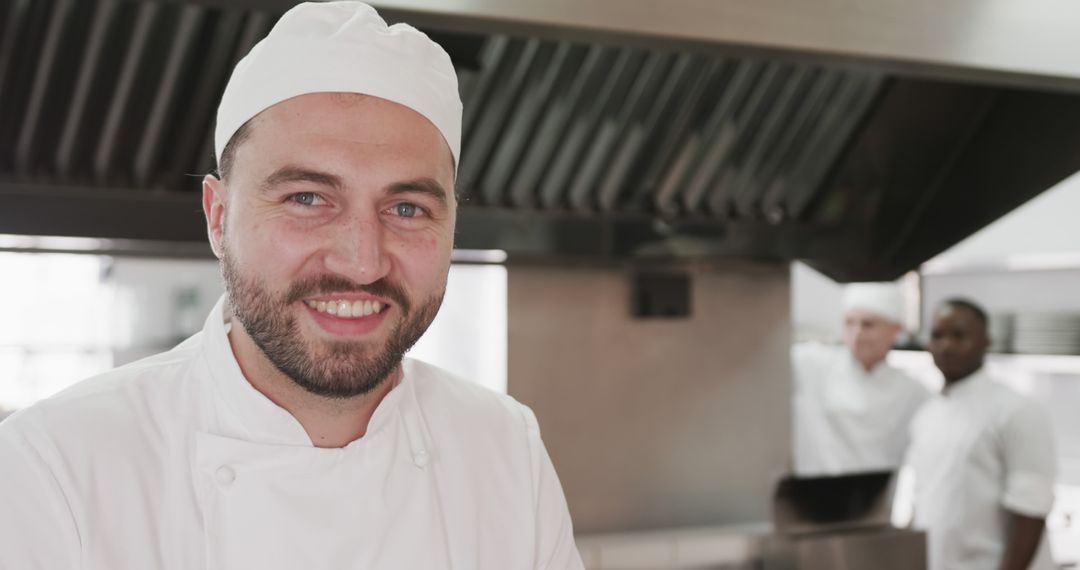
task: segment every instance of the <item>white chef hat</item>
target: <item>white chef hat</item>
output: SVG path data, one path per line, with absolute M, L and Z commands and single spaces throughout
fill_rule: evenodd
M 219 104 L 215 132 L 215 152 L 219 160 L 227 143 L 243 124 L 267 108 L 298 95 L 321 92 L 347 92 L 371 95 L 409 107 L 428 119 L 440 132 L 446 141 L 457 165 L 460 153 L 462 108 L 455 71 L 447 53 L 423 33 L 406 24 L 387 25 L 373 7 L 358 1 L 304 2 L 286 12 L 267 35 L 235 67 Z
M 869 282 L 867 283 L 854 283 L 846 286 L 843 297 L 843 306 L 845 312 L 857 309 L 868 311 L 893 322 L 900 323 L 903 319 L 903 299 L 899 288 L 895 283 L 881 282 Z

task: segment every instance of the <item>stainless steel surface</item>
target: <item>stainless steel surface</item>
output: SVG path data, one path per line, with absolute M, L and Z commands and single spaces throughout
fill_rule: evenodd
M 889 528 L 891 521 L 891 513 L 896 484 L 894 473 L 886 471 L 826 477 L 805 478 L 785 477 L 778 483 L 773 500 L 773 520 L 777 533 L 790 536 L 855 529 L 863 530 Z
M 508 348 L 507 392 L 534 410 L 574 518 L 575 531 L 585 533 L 768 521 L 776 473 L 784 471 L 791 451 L 788 268 L 784 265 L 738 263 L 714 268 L 686 268 L 690 275 L 691 314 L 685 318 L 642 320 L 631 316 L 632 282 L 626 268 L 509 267 L 507 272 Z
M 578 536 L 577 545 L 589 570 L 926 570 L 926 536 L 923 532 L 895 529 L 880 529 L 876 531 L 820 534 L 793 539 L 772 533 L 768 525 L 752 525 L 708 527 Z
M 1024 18 L 1010 19 L 1016 9 L 1000 0 L 939 5 L 870 0 L 866 3 L 764 1 L 639 3 L 518 0 L 387 0 L 385 13 L 421 25 L 447 48 L 457 67 L 465 109 L 463 152 L 457 188 L 463 198 L 457 238 L 461 248 L 505 250 L 513 263 L 651 263 L 693 258 L 801 259 L 837 280 L 893 279 L 1080 168 L 1080 64 L 1072 56 L 1079 6 L 1055 0 L 1023 4 Z M 206 240 L 199 202 L 199 176 L 213 168 L 212 131 L 214 108 L 233 65 L 293 0 L 14 0 L 0 5 L 0 233 L 190 242 Z
M 828 0 L 734 0 L 723 2 L 672 0 L 659 5 L 649 2 L 629 3 L 619 0 L 544 0 L 378 0 L 378 6 L 399 10 L 420 21 L 492 31 L 510 29 L 531 34 L 552 29 L 578 38 L 604 36 L 655 42 L 740 46 L 869 59 L 881 64 L 891 63 L 905 69 L 967 71 L 971 77 L 1016 79 L 1027 81 L 1044 80 L 1054 85 L 1080 89 L 1080 62 L 1076 57 L 1076 30 L 1080 28 L 1080 4 L 1066 0 L 1041 0 L 1019 3 L 1009 0 L 962 0 L 954 2 L 871 0 L 859 3 L 856 10 L 851 3 Z
M 899 529 L 878 529 L 880 530 L 811 535 L 794 538 L 775 538 L 766 568 L 779 568 L 786 567 L 801 570 L 925 570 L 927 566 L 926 537 L 924 532 Z
M 576 543 L 588 570 L 701 569 L 760 570 L 772 545 L 768 524 L 708 527 L 576 536 Z M 770 566 L 768 570 L 779 569 L 779 566 Z
M 856 4 L 834 0 L 730 0 L 723 2 L 680 0 L 629 3 L 617 0 L 375 0 L 378 7 L 420 25 L 485 33 L 497 32 L 575 40 L 631 42 L 675 48 L 690 46 L 717 46 L 750 51 L 779 51 L 847 62 L 858 61 L 899 72 L 1080 90 L 1080 62 L 1075 57 L 1075 33 L 1080 27 L 1080 5 L 1069 0 L 959 0 L 954 2 L 869 0 Z M 200 5 L 281 11 L 295 3 L 290 0 L 196 0 Z
M 773 507 L 774 534 L 772 538 L 771 559 L 774 565 L 805 570 L 922 570 L 926 568 L 926 540 L 924 532 L 892 528 L 891 513 L 897 479 L 892 472 L 885 471 L 828 477 L 804 478 L 787 477 L 778 484 Z

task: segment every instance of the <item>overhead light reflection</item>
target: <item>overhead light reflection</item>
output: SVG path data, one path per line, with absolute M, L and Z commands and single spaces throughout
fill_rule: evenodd
M 505 263 L 508 257 L 506 251 L 502 250 L 455 249 L 452 253 L 451 261 L 454 263 L 487 263 L 496 264 Z

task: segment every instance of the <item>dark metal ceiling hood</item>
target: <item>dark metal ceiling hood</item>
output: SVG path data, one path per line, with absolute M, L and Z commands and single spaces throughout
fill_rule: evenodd
M 465 109 L 465 128 L 458 190 L 463 196 L 457 243 L 461 248 L 506 250 L 511 261 L 659 261 L 690 258 L 802 259 L 838 280 L 890 279 L 900 275 L 1080 169 L 1080 43 L 1080 8 L 1055 0 L 1037 0 L 1017 7 L 1007 0 L 974 0 L 949 3 L 871 1 L 858 4 L 791 0 L 671 1 L 630 3 L 620 0 L 389 0 L 378 3 L 390 18 L 415 22 L 448 48 L 458 68 Z M 292 2 L 272 1 L 0 0 L 0 234 L 60 235 L 187 243 L 206 240 L 199 202 L 199 175 L 213 169 L 211 120 L 230 68 Z

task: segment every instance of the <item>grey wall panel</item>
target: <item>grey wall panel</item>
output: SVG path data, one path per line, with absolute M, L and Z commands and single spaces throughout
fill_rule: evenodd
M 510 267 L 508 282 L 508 392 L 534 409 L 540 421 L 543 437 L 558 471 L 579 533 L 759 521 L 767 520 L 772 484 L 788 464 L 790 452 L 789 276 L 787 264 L 693 270 L 691 318 L 678 320 L 633 320 L 629 315 L 630 280 L 624 270 Z

